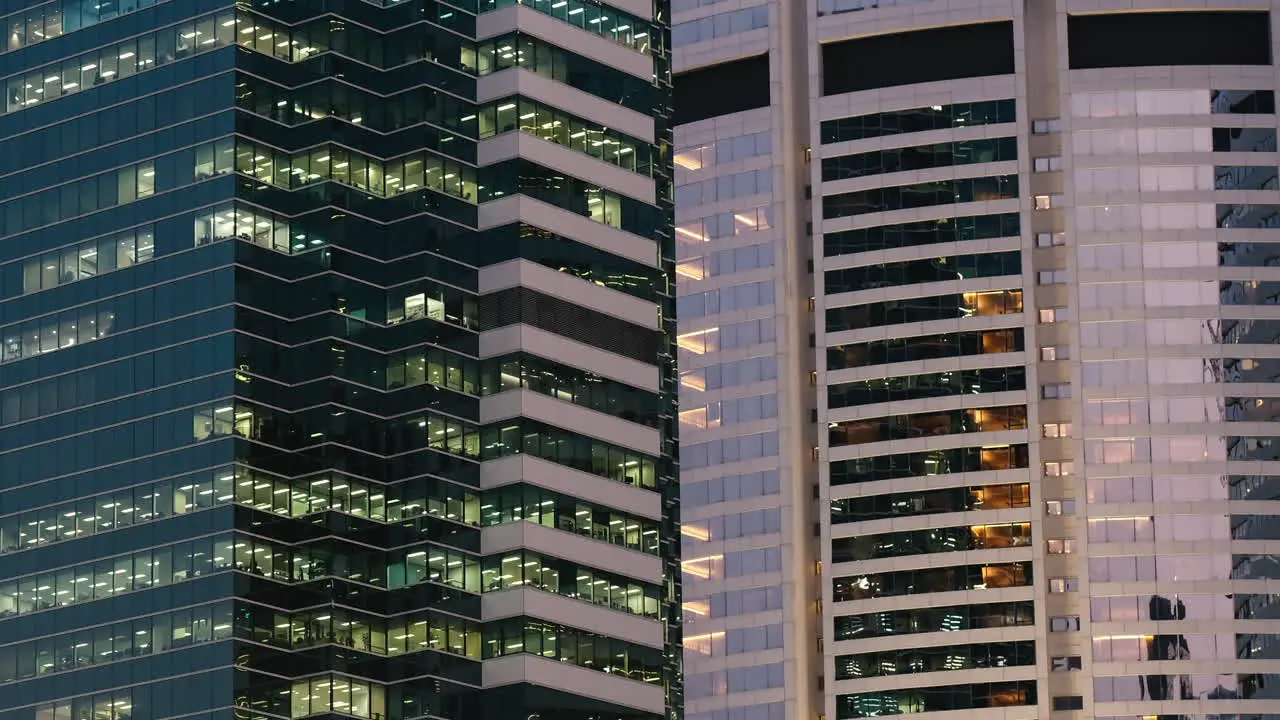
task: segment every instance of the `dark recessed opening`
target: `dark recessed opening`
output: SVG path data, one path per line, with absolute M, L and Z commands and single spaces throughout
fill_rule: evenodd
M 1186 11 L 1167 12 L 1112 13 L 1068 16 L 1069 67 L 1074 69 L 1176 65 L 1271 65 L 1270 14 L 1260 11 Z
M 673 79 L 674 124 L 678 125 L 768 106 L 770 102 L 769 63 L 767 54 L 677 74 Z
M 828 95 L 909 84 L 1014 73 L 1013 25 L 1010 20 L 898 33 L 829 43 L 822 46 L 823 94 Z

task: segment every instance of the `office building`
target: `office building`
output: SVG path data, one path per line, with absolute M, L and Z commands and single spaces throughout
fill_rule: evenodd
M 1115 3 L 1082 0 L 828 0 L 774 4 L 688 0 L 673 7 L 678 285 L 684 517 L 708 523 L 685 531 L 686 707 L 693 720 L 762 720 L 940 713 L 959 718 L 1277 718 L 1280 681 L 1280 513 L 1276 365 L 1279 220 L 1275 44 L 1280 6 L 1275 0 Z M 740 477 L 777 467 L 777 480 L 747 500 Z M 735 538 L 757 509 L 767 514 L 750 538 Z M 757 643 L 758 626 L 781 626 L 778 642 Z M 747 548 L 764 550 L 764 565 L 748 563 Z M 768 232 L 751 211 L 768 207 Z M 749 248 L 767 243 L 770 263 Z M 756 432 L 770 438 L 757 459 Z M 746 603 L 762 587 L 765 606 Z M 750 157 L 763 141 L 771 157 Z M 746 363 L 767 363 L 767 378 Z
M 265 720 L 269 718 L 661 720 L 681 705 L 671 214 L 669 34 L 666 3 L 647 0 L 333 0 L 1 0 L 0 113 L 0 717 L 4 720 Z

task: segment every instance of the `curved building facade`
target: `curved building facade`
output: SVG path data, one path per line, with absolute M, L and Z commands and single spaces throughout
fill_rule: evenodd
M 1280 486 L 1277 352 L 1280 255 L 1275 49 L 1280 5 L 1273 2 L 1100 3 L 1083 0 L 936 2 L 811 1 L 808 42 L 817 406 L 826 716 L 838 720 L 889 714 L 946 713 L 946 717 L 1267 718 L 1280 717 Z

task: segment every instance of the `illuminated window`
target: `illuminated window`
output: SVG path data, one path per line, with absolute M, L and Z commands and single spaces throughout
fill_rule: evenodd
M 1069 538 L 1051 539 L 1047 540 L 1047 553 L 1052 555 L 1073 554 L 1077 552 L 1077 540 Z
M 1042 436 L 1048 438 L 1066 438 L 1071 436 L 1072 431 L 1072 427 L 1070 423 L 1050 423 L 1042 425 Z
M 718 342 L 719 328 L 711 328 L 703 330 L 692 332 L 677 336 L 677 344 L 679 348 L 695 354 L 704 354 L 710 352 L 715 352 L 718 348 Z
M 1072 475 L 1074 472 L 1074 465 L 1073 461 L 1053 461 L 1043 463 L 1043 474 L 1048 477 L 1056 477 Z
M 1046 210 L 1054 208 L 1062 207 L 1065 201 L 1064 195 L 1059 194 L 1034 195 L 1034 210 Z
M 1073 593 L 1079 591 L 1079 578 L 1075 577 L 1057 577 L 1049 579 L 1049 593 Z
M 1059 499 L 1057 500 L 1047 500 L 1045 503 L 1045 513 L 1048 515 L 1058 516 L 1067 515 L 1075 515 L 1076 511 L 1076 501 L 1073 499 Z

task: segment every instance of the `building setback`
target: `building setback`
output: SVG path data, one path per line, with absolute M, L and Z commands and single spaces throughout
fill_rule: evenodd
M 0 579 L 0 720 L 267 720 L 271 718 L 659 720 L 676 715 L 681 704 L 668 10 L 663 0 L 478 0 L 296 0 L 231 4 L 228 0 L 0 0 Z

